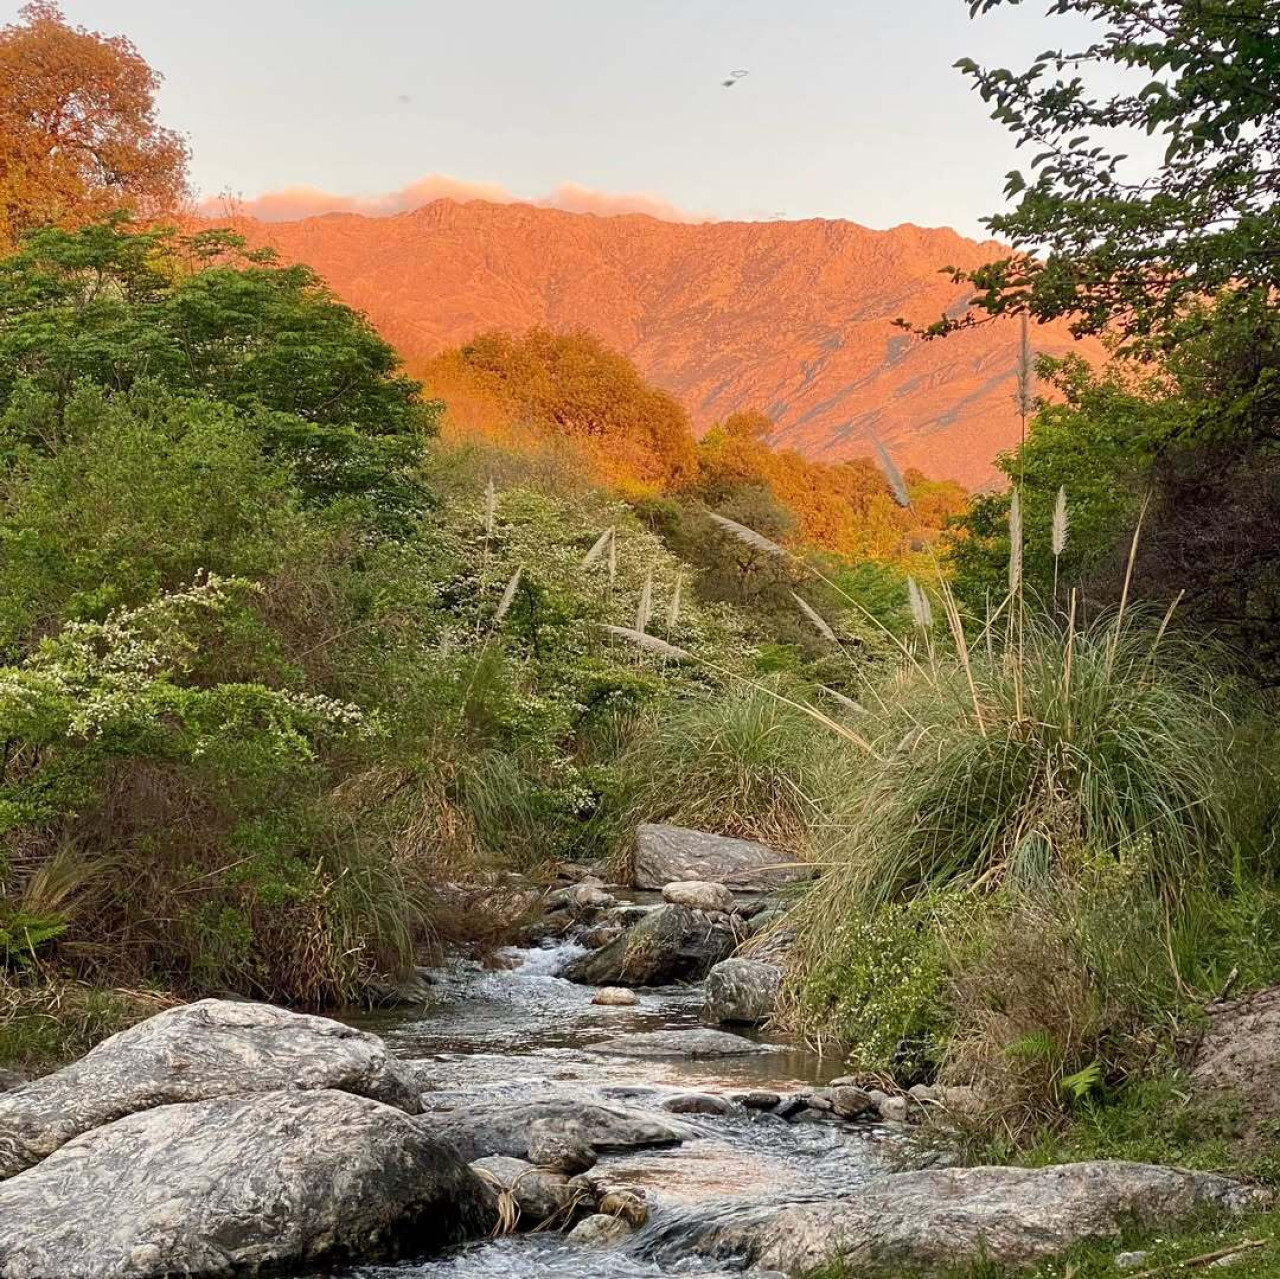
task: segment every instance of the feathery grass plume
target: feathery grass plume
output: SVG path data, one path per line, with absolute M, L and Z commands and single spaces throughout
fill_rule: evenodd
M 624 639 L 644 649 L 675 660 L 684 661 L 696 660 L 687 651 L 645 632 L 626 627 L 614 625 L 605 625 L 603 629 L 608 633 L 618 638 Z
M 589 568 L 600 561 L 605 552 L 609 548 L 614 535 L 614 528 L 610 526 L 600 534 L 584 558 L 581 565 L 583 569 Z
M 517 566 L 512 576 L 508 582 L 501 597 L 493 619 L 493 628 L 499 626 L 513 603 L 522 575 L 522 566 Z
M 933 623 L 932 606 L 927 594 L 919 585 L 914 578 L 909 576 L 907 580 L 908 596 L 910 608 L 915 623 L 920 630 L 927 632 L 932 629 Z
M 762 534 L 723 515 L 713 512 L 707 512 L 712 520 L 745 544 L 773 555 L 785 556 L 789 553 L 780 545 Z
M 1018 359 L 1016 369 L 1017 390 L 1016 401 L 1022 427 L 1022 439 L 1025 444 L 1027 421 L 1035 411 L 1035 361 L 1030 339 L 1030 328 L 1028 316 L 1024 311 L 1021 318 L 1021 327 Z
M 821 615 L 805 600 L 793 591 L 792 596 L 800 610 L 822 636 L 834 644 L 839 642 L 833 629 Z
M 1054 560 L 1053 602 L 1056 610 L 1060 561 L 1066 545 L 1069 523 L 1068 507 L 1065 486 L 1060 486 L 1055 503 L 1051 529 L 1051 548 Z
M 1009 512 L 1009 526 L 1010 550 L 1008 570 L 1009 592 L 1011 596 L 1017 596 L 1021 590 L 1023 573 L 1023 536 L 1020 492 L 1015 486 L 1011 496 Z
M 873 436 L 873 444 L 880 466 L 896 500 L 901 507 L 910 508 L 911 501 L 905 480 L 891 456 L 879 439 Z
M 826 685 L 818 685 L 818 690 L 835 700 L 856 714 L 866 714 L 866 707 L 854 699 Z
M 491 475 L 486 487 L 484 521 L 485 533 L 486 538 L 491 538 L 494 532 L 496 519 L 496 489 L 494 480 Z
M 668 611 L 667 622 L 668 630 L 674 630 L 680 620 L 682 597 L 682 590 L 684 571 L 682 567 L 678 571 Z
M 1069 525 L 1069 518 L 1065 486 L 1061 486 L 1057 495 L 1053 516 L 1051 538 L 1051 549 L 1055 558 L 1061 556 L 1065 549 Z
M 651 568 L 647 574 L 638 603 L 634 629 L 639 632 L 646 633 L 652 616 L 653 577 Z

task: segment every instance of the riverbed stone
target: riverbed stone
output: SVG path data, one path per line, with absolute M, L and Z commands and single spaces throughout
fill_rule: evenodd
M 665 1099 L 661 1104 L 663 1110 L 677 1114 L 699 1114 L 719 1116 L 733 1115 L 736 1109 L 734 1103 L 727 1098 L 718 1095 L 706 1093 L 683 1093 Z
M 586 1172 L 597 1163 L 595 1149 L 581 1135 L 565 1131 L 553 1122 L 544 1119 L 534 1121 L 529 1127 L 527 1153 L 529 1161 L 538 1167 L 571 1176 Z
M 550 1224 L 562 1224 L 572 1213 L 575 1195 L 565 1174 L 537 1167 L 525 1160 L 506 1156 L 490 1156 L 472 1161 L 470 1169 L 497 1193 L 506 1197 L 518 1210 L 517 1229 L 532 1230 Z
M 74 1064 L 0 1096 L 0 1178 L 13 1175 L 39 1162 L 72 1138 L 132 1113 L 168 1104 L 283 1089 L 332 1089 L 368 1097 L 411 1112 L 418 1110 L 418 1091 L 388 1052 L 382 1040 L 327 1018 L 296 1013 L 261 1003 L 208 999 L 165 1010 L 107 1039 Z
M 765 1022 L 773 1015 L 783 980 L 782 968 L 768 962 L 750 958 L 729 958 L 715 965 L 707 975 L 702 1020 L 721 1023 L 758 1024 Z
M 35 1166 L 0 1184 L 0 1275 L 5 1279 L 144 1279 L 168 1275 L 219 1276 L 342 1259 L 374 1260 L 444 1247 L 487 1231 L 493 1222 L 491 1197 L 456 1154 L 400 1109 L 345 1092 L 315 1089 L 268 1092 L 147 1108 L 73 1138 Z
M 855 1086 L 832 1086 L 824 1092 L 826 1097 L 830 1102 L 833 1110 L 838 1117 L 846 1119 L 854 1119 L 879 1113 L 875 1100 L 864 1090 Z
M 739 1095 L 736 1099 L 740 1104 L 749 1109 L 758 1110 L 771 1110 L 779 1105 L 782 1099 L 778 1093 L 761 1089 Z
M 595 1213 L 583 1219 L 570 1231 L 566 1238 L 567 1243 L 577 1247 L 592 1248 L 603 1248 L 619 1244 L 631 1235 L 631 1228 L 623 1218 L 601 1213 Z
M 28 1082 L 24 1076 L 16 1072 L 5 1069 L 0 1069 L 0 1093 L 11 1092 L 23 1086 Z
M 498 1102 L 476 1098 L 473 1103 L 460 1109 L 423 1115 L 420 1120 L 433 1134 L 452 1143 L 468 1161 L 499 1154 L 527 1160 L 530 1154 L 530 1137 L 536 1123 L 540 1133 L 549 1129 L 582 1139 L 598 1153 L 679 1144 L 693 1133 L 678 1121 L 636 1108 L 592 1101 L 578 1094 L 537 1100 Z
M 709 1223 L 697 1234 L 654 1244 L 658 1261 L 694 1255 L 734 1260 L 753 1268 L 805 1273 L 839 1254 L 849 1275 L 879 1274 L 893 1267 L 948 1268 L 980 1259 L 1020 1268 L 1058 1254 L 1079 1242 L 1118 1239 L 1126 1227 L 1162 1228 L 1205 1211 L 1237 1213 L 1267 1202 L 1263 1191 L 1218 1175 L 1141 1164 L 1099 1161 L 1031 1169 L 1008 1167 L 957 1168 L 903 1173 L 870 1181 L 849 1199 L 789 1204 L 738 1218 Z
M 732 913 L 735 909 L 735 901 L 732 891 L 722 883 L 693 880 L 671 882 L 662 888 L 662 896 L 666 902 L 708 912 Z
M 604 987 L 597 991 L 591 1002 L 595 1005 L 606 1006 L 633 1006 L 639 1002 L 639 997 L 632 989 L 620 987 Z
M 667 904 L 645 914 L 622 937 L 598 950 L 578 957 L 565 969 L 564 976 L 580 984 L 619 986 L 656 986 L 702 979 L 714 964 L 730 955 L 735 944 L 733 930 L 710 919 L 707 915 L 682 906 Z
M 615 1055 L 654 1058 L 710 1059 L 767 1053 L 768 1047 L 733 1034 L 709 1029 L 690 1028 L 632 1033 L 613 1037 L 590 1046 L 592 1050 Z
M 766 892 L 811 876 L 810 868 L 790 864 L 794 859 L 780 854 L 767 845 L 755 841 L 729 838 L 688 828 L 662 824 L 645 824 L 638 829 L 634 852 L 634 881 L 637 888 L 658 890 L 675 881 L 707 881 L 721 884 L 738 891 Z

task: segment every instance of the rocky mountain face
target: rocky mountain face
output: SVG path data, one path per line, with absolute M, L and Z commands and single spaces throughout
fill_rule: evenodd
M 778 423 L 773 443 L 828 461 L 869 454 L 877 435 L 904 465 L 976 486 L 992 479 L 994 455 L 1016 441 L 1019 428 L 1014 402 L 1018 331 L 1013 321 L 989 323 L 940 341 L 919 341 L 892 325 L 896 316 L 923 323 L 963 307 L 968 293 L 939 273 L 946 266 L 970 267 L 1000 254 L 999 245 L 970 241 L 950 230 L 904 226 L 877 232 L 846 221 L 670 223 L 639 215 L 600 217 L 530 206 L 441 200 L 389 218 L 337 213 L 296 222 L 239 223 L 252 243 L 272 245 L 287 259 L 308 262 L 349 303 L 363 310 L 412 366 L 487 329 L 586 328 L 631 357 L 646 376 L 684 401 L 700 430 L 736 409 L 761 408 Z M 1037 352 L 1101 354 L 1096 344 L 1076 344 L 1062 324 L 1036 330 Z

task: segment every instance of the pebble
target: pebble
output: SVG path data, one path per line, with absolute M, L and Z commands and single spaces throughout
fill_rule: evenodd
M 639 998 L 634 991 L 619 987 L 603 987 L 597 991 L 592 1000 L 593 1005 L 610 1006 L 631 1006 L 639 1003 Z
M 1136 1270 L 1147 1265 L 1149 1253 L 1144 1251 L 1127 1251 L 1116 1255 L 1114 1263 L 1118 1270 Z

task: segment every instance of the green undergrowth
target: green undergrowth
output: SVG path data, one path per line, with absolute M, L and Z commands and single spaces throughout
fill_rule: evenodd
M 878 1270 L 845 1264 L 837 1259 L 807 1275 L 805 1279 L 1112 1279 L 1125 1274 L 1175 1279 L 1179 1275 L 1222 1274 L 1235 1279 L 1273 1279 L 1280 1274 L 1280 1211 L 1254 1212 L 1237 1218 L 1206 1217 L 1188 1222 L 1176 1229 L 1158 1231 L 1128 1230 L 1118 1239 L 1079 1246 L 1058 1257 L 1026 1268 L 979 1261 L 944 1269 L 915 1270 L 896 1263 Z M 1126 1251 L 1147 1252 L 1147 1261 L 1133 1270 L 1122 1271 L 1115 1266 L 1115 1256 Z M 1212 1262 L 1232 1253 L 1235 1248 L 1234 1261 L 1209 1270 Z

